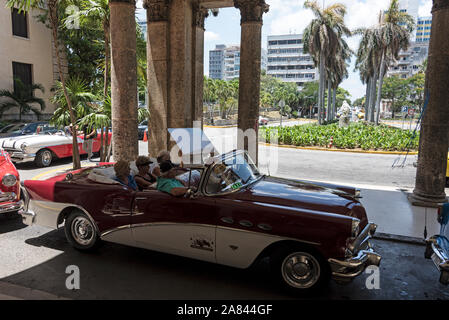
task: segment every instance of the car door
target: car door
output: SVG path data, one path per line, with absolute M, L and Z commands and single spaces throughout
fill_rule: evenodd
M 174 254 L 211 262 L 215 262 L 216 239 L 216 211 L 214 199 L 200 195 L 193 198 L 177 197 L 156 190 L 137 192 L 134 203 L 132 218 L 132 233 L 138 247 Z

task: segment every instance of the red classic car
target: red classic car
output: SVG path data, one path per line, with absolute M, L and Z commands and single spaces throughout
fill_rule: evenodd
M 10 155 L 13 162 L 18 163 L 34 161 L 37 167 L 46 167 L 50 165 L 55 158 L 64 158 L 72 156 L 72 135 L 67 132 L 60 130 L 53 133 L 47 132 L 40 134 L 22 136 L 0 139 L 0 146 L 4 148 Z M 93 153 L 99 152 L 101 144 L 101 134 L 98 134 L 96 138 L 94 139 L 92 149 Z M 83 149 L 83 135 L 79 135 L 77 138 L 81 156 L 87 152 Z M 112 133 L 109 132 L 109 145 L 111 142 Z M 107 136 L 103 134 L 105 138 Z
M 9 154 L 0 147 L 0 179 L 1 183 L 0 188 L 0 214 L 7 213 L 12 213 L 16 212 L 21 209 L 23 205 L 23 201 L 20 200 L 20 183 L 19 174 L 14 165 L 11 161 Z
M 313 291 L 325 285 L 329 279 L 346 282 L 361 274 L 367 265 L 379 265 L 381 258 L 372 248 L 369 242 L 377 226 L 368 222 L 365 210 L 358 200 L 358 190 L 328 185 L 318 185 L 296 180 L 288 180 L 262 175 L 244 151 L 233 151 L 213 158 L 208 164 L 191 166 L 183 179 L 190 190 L 184 197 L 175 197 L 157 190 L 134 191 L 112 179 L 113 167 L 106 165 L 83 169 L 40 181 L 24 180 L 25 208 L 22 214 L 24 223 L 30 225 L 34 223 L 54 228 L 64 225 L 67 240 L 78 250 L 92 250 L 102 240 L 189 257 L 239 268 L 248 268 L 257 260 L 269 257 L 274 276 L 284 288 L 297 292 Z

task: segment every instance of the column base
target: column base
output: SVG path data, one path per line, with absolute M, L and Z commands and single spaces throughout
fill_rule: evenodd
M 440 196 L 428 195 L 420 193 L 415 189 L 412 194 L 409 194 L 408 197 L 409 202 L 414 206 L 425 207 L 430 207 L 437 208 L 441 206 L 444 202 L 445 203 L 449 201 L 445 195 Z

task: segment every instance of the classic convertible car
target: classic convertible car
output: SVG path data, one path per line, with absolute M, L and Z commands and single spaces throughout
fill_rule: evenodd
M 72 135 L 61 130 L 54 132 L 50 132 L 43 130 L 41 134 L 22 136 L 0 139 L 0 146 L 10 154 L 12 161 L 16 163 L 29 162 L 33 161 L 37 167 L 45 167 L 49 166 L 55 158 L 64 158 L 72 156 Z M 101 137 L 99 133 L 93 142 L 92 151 L 95 153 L 99 151 L 101 143 L 100 141 Z M 77 136 L 80 154 L 86 154 L 86 152 L 83 148 L 83 135 Z M 111 141 L 112 132 L 109 132 L 109 144 Z
M 328 185 L 317 185 L 295 180 L 288 180 L 262 175 L 244 151 L 233 151 L 213 158 L 204 165 L 191 165 L 186 184 L 190 190 L 184 197 L 176 197 L 154 189 L 136 192 L 111 179 L 112 165 L 106 165 L 70 172 L 42 181 L 24 180 L 25 207 L 21 217 L 26 225 L 36 224 L 54 228 L 64 225 L 67 240 L 78 250 L 92 250 L 102 240 L 169 253 L 239 268 L 248 268 L 261 258 L 269 257 L 273 275 L 285 289 L 297 292 L 314 291 L 326 285 L 329 279 L 346 282 L 361 274 L 368 265 L 379 265 L 381 258 L 373 249 L 369 241 L 376 229 L 376 225 L 368 222 L 365 210 L 358 200 L 358 191 L 352 188 L 332 188 Z
M 14 165 L 11 161 L 9 154 L 1 148 L 0 149 L 0 214 L 7 214 L 14 213 L 21 209 L 23 205 L 23 201 L 20 200 L 20 185 L 19 174 Z

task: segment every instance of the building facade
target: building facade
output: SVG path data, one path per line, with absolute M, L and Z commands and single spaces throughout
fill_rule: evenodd
M 235 45 L 229 46 L 223 45 L 225 44 L 216 45 L 215 49 L 209 51 L 209 77 L 212 79 L 219 79 L 229 81 L 229 80 L 238 79 L 240 75 L 240 46 Z M 261 52 L 261 69 L 266 71 L 267 65 L 267 57 L 266 50 L 262 49 Z
M 41 84 L 44 88 L 46 92 L 35 91 L 36 96 L 45 100 L 46 108 L 42 112 L 43 114 L 42 119 L 48 119 L 54 112 L 54 106 L 50 103 L 51 89 L 57 76 L 57 67 L 55 63 L 51 31 L 44 24 L 37 21 L 34 17 L 40 13 L 35 10 L 29 13 L 19 13 L 17 9 L 10 9 L 1 4 L 0 9 L 0 42 L 0 89 L 13 91 L 15 87 L 15 78 L 19 79 L 26 84 Z M 10 120 L 19 118 L 19 109 L 11 109 L 3 114 L 2 120 Z M 21 117 L 25 120 L 32 120 L 37 119 L 35 115 L 31 113 Z
M 428 44 L 430 40 L 431 27 L 432 23 L 432 18 L 431 16 L 428 16 L 424 17 L 418 17 L 417 21 L 416 36 L 416 42 L 420 43 L 421 42 L 427 43 Z
M 300 89 L 306 82 L 316 81 L 318 78 L 318 71 L 315 67 L 311 55 L 303 53 L 303 43 L 301 34 L 291 34 L 287 35 L 276 35 L 268 36 L 267 51 L 267 74 L 277 78 L 285 82 L 295 82 Z

